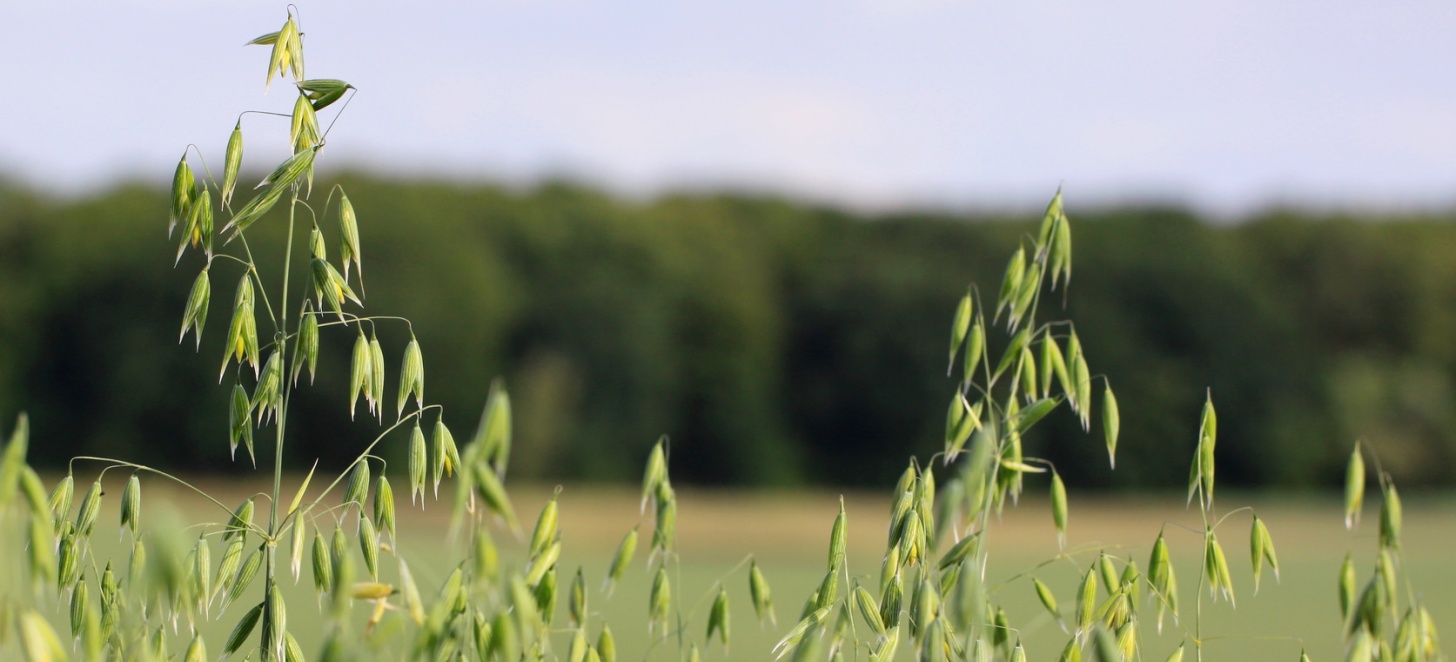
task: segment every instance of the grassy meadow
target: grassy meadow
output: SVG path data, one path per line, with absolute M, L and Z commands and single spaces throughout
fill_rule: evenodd
M 685 607 L 684 640 L 703 646 L 703 659 L 765 660 L 769 650 L 797 618 L 805 600 L 822 578 L 830 529 L 838 508 L 838 494 L 823 492 L 704 491 L 685 487 L 679 490 L 678 543 L 681 566 L 671 572 L 675 603 Z M 1231 493 L 1219 495 L 1218 512 L 1251 504 L 1275 536 L 1281 567 L 1280 582 L 1268 571 L 1256 596 L 1247 558 L 1248 514 L 1232 513 L 1219 532 L 1233 568 L 1237 606 L 1205 600 L 1203 611 L 1207 660 L 1295 660 L 1303 644 L 1313 660 L 1341 660 L 1344 649 L 1336 598 L 1336 572 L 1346 552 L 1353 550 L 1362 585 L 1374 564 L 1377 513 L 1370 509 L 1356 533 L 1344 530 L 1341 506 L 1334 498 Z M 993 602 L 1006 608 L 1011 622 L 1029 624 L 1019 633 L 1031 660 L 1054 659 L 1069 636 L 1045 613 L 1024 573 L 1033 572 L 1053 589 L 1064 615 L 1070 619 L 1077 582 L 1101 546 L 1116 547 L 1146 569 L 1149 549 L 1160 527 L 1166 527 L 1180 585 L 1181 623 L 1166 622 L 1161 636 L 1155 633 L 1153 611 L 1142 613 L 1144 659 L 1163 660 L 1192 621 L 1201 540 L 1197 510 L 1184 510 L 1182 494 L 1164 493 L 1103 498 L 1072 494 L 1067 547 L 1075 559 L 1060 559 L 1047 502 L 1027 497 L 990 529 L 991 563 L 987 579 Z M 553 625 L 565 632 L 565 592 L 579 565 L 587 578 L 593 638 L 604 616 L 609 618 L 623 660 L 677 660 L 676 635 L 663 642 L 647 636 L 645 623 L 651 575 L 645 569 L 645 543 L 652 515 L 639 516 L 639 496 L 633 489 L 568 484 L 559 495 L 563 553 L 557 567 L 562 591 Z M 1456 509 L 1450 497 L 1407 497 L 1403 563 L 1441 626 L 1448 631 L 1456 606 L 1456 568 L 1447 557 L 1456 535 Z M 407 507 L 399 490 L 400 548 L 423 592 L 432 593 L 466 551 L 463 544 L 449 539 L 451 497 L 442 489 L 440 502 L 431 500 L 425 510 Z M 889 500 L 884 493 L 847 493 L 849 571 L 871 586 L 877 581 L 889 513 Z M 187 522 L 222 521 L 223 510 L 184 490 L 150 478 L 143 486 L 143 518 L 163 526 L 172 510 Z M 311 655 L 321 639 L 323 618 L 312 606 L 307 554 L 299 583 L 291 588 L 289 626 Z M 600 590 L 606 567 L 623 535 L 640 522 L 645 541 L 622 585 L 609 597 Z M 731 651 L 702 643 L 708 608 L 718 580 L 724 580 L 731 599 Z M 748 599 L 746 558 L 754 554 L 773 589 L 778 626 L 759 627 Z M 198 484 L 229 506 L 272 487 L 261 477 L 247 480 L 201 479 Z M 94 541 L 124 571 L 129 543 L 118 545 L 116 502 L 109 496 Z M 554 485 L 511 486 L 515 509 L 527 533 Z M 247 596 L 203 629 L 215 656 L 240 612 L 259 598 L 262 582 L 256 579 Z M 525 544 L 500 527 L 493 529 L 503 567 L 519 565 Z M 385 554 L 380 561 L 381 581 L 393 582 L 395 563 Z M 375 636 L 386 633 L 402 614 L 391 610 L 375 629 Z M 119 495 L 124 473 L 114 471 L 107 479 L 108 495 Z M 67 632 L 65 606 L 57 605 L 53 615 L 58 632 Z M 189 639 L 184 624 L 169 643 L 179 653 Z M 17 581 L 24 563 L 10 563 L 4 573 L 6 583 Z M 334 520 L 327 514 L 314 521 L 328 537 Z M 371 609 L 355 606 L 360 633 Z M 259 500 L 258 518 L 266 519 L 266 500 Z M 287 564 L 287 542 L 279 550 L 280 563 Z M 285 494 L 301 479 L 285 479 Z M 901 659 L 910 659 L 909 645 L 901 645 Z M 345 529 L 354 543 L 352 516 Z M 214 565 L 222 549 L 214 542 Z

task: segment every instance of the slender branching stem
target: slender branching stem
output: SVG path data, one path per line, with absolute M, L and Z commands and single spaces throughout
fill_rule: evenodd
M 108 463 L 113 466 L 103 469 L 102 473 L 111 468 L 118 467 L 125 467 L 154 474 L 170 480 L 179 485 L 207 499 L 217 506 L 231 518 L 232 513 L 231 509 L 208 493 L 186 481 L 169 473 L 144 465 L 117 459 L 97 456 L 76 456 L 71 459 L 72 464 L 76 461 L 87 461 Z M 261 536 L 267 538 L 269 532 L 249 523 L 249 529 Z

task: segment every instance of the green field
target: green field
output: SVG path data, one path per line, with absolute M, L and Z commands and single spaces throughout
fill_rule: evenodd
M 774 642 L 788 629 L 823 575 L 829 530 L 836 513 L 838 495 L 825 493 L 703 491 L 681 488 L 678 537 L 681 566 L 671 574 L 686 625 L 683 636 L 701 646 L 713 584 L 723 577 L 731 596 L 732 655 L 711 644 L 703 650 L 703 659 L 765 660 Z M 1236 512 L 1219 531 L 1233 567 L 1238 606 L 1204 601 L 1206 660 L 1295 660 L 1302 644 L 1314 660 L 1341 659 L 1343 648 L 1336 598 L 1336 572 L 1347 551 L 1354 551 L 1362 583 L 1374 564 L 1376 512 L 1367 512 L 1364 526 L 1354 534 L 1344 530 L 1340 505 L 1333 499 L 1281 497 L 1232 493 L 1219 496 L 1219 512 L 1241 505 L 1255 506 L 1277 542 L 1282 574 L 1278 584 L 1267 571 L 1259 595 L 1254 594 L 1247 556 L 1248 515 Z M 1181 587 L 1182 624 L 1167 623 L 1161 636 L 1156 634 L 1151 611 L 1143 613 L 1144 659 L 1163 660 L 1192 622 L 1201 536 L 1178 527 L 1199 527 L 1197 510 L 1184 510 L 1181 494 L 1162 494 L 1101 499 L 1072 494 L 1068 548 L 1093 550 L 1035 571 L 1055 591 L 1064 613 L 1070 615 L 1076 581 L 1103 545 L 1145 567 L 1150 544 L 1165 524 Z M 627 489 L 568 485 L 560 496 L 563 554 L 558 566 L 563 589 L 580 564 L 589 582 L 593 638 L 603 616 L 610 619 L 624 659 L 678 660 L 675 638 L 654 645 L 645 628 L 649 576 L 641 553 L 624 583 L 610 598 L 599 590 L 611 556 L 622 536 L 637 522 L 648 533 L 652 516 L 639 517 L 637 493 Z M 1005 607 L 1012 622 L 1031 625 L 1019 633 L 1031 660 L 1054 659 L 1068 638 L 1041 608 L 1027 579 L 1009 579 L 1033 569 L 1059 553 L 1046 503 L 1026 498 L 990 530 L 991 564 L 987 579 L 995 602 Z M 1448 560 L 1456 517 L 1450 498 L 1407 497 L 1403 568 L 1449 636 L 1452 613 L 1456 615 L 1456 569 Z M 400 547 L 424 592 L 433 591 L 465 553 L 462 544 L 447 543 L 449 502 L 431 502 L 425 511 L 409 508 L 399 492 Z M 874 584 L 884 544 L 889 504 L 880 494 L 846 494 L 850 572 Z M 189 522 L 212 516 L 201 501 L 152 479 L 144 486 L 144 517 L 159 522 L 167 509 L 179 508 Z M 744 559 L 754 553 L 774 590 L 778 627 L 759 628 L 749 602 Z M 317 617 L 305 559 L 303 577 L 290 604 L 289 628 L 312 653 L 323 633 L 308 624 Z M 516 509 L 527 530 L 549 492 L 546 486 L 512 488 Z M 205 486 L 230 506 L 267 485 L 210 479 Z M 114 501 L 109 500 L 94 539 L 101 556 L 118 550 Z M 214 657 L 243 607 L 235 606 L 204 629 Z M 504 530 L 494 529 L 504 565 L 517 564 L 522 545 Z M 184 624 L 170 645 L 178 653 L 188 640 Z M 387 633 L 401 617 L 393 611 L 375 633 Z M 386 582 L 394 574 L 393 562 L 387 557 L 380 562 Z M 565 628 L 565 597 L 560 599 L 555 624 Z M 65 628 L 65 608 L 57 606 L 57 629 Z M 361 630 L 368 609 L 357 608 Z M 17 581 L 13 563 L 6 582 Z M 331 528 L 332 517 L 317 522 Z

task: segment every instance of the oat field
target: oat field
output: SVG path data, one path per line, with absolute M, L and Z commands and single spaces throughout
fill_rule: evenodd
M 789 597 L 809 595 L 820 580 L 831 525 L 838 510 L 838 493 L 711 491 L 682 487 L 680 491 L 679 531 L 681 575 L 673 578 L 687 621 L 682 636 L 701 645 L 714 584 L 722 578 L 730 596 L 731 649 L 725 652 L 716 642 L 703 648 L 703 659 L 761 660 L 800 614 Z M 1236 494 L 1227 501 L 1254 505 L 1280 543 L 1281 578 L 1266 576 L 1256 597 L 1245 558 L 1248 542 L 1237 534 L 1224 541 L 1234 559 L 1235 609 L 1224 602 L 1204 606 L 1207 660 L 1296 660 L 1303 645 L 1313 660 L 1342 660 L 1344 645 L 1335 599 L 1337 571 L 1347 551 L 1353 551 L 1361 575 L 1372 566 L 1376 519 L 1371 511 L 1356 534 L 1345 532 L 1341 505 L 1334 496 L 1280 496 Z M 567 484 L 559 496 L 563 551 L 559 566 L 564 576 L 582 566 L 589 590 L 589 610 L 596 616 L 609 615 L 623 660 L 678 660 L 677 639 L 649 638 L 646 631 L 649 576 L 641 555 L 611 597 L 600 591 L 606 566 L 623 535 L 640 521 L 648 529 L 652 513 L 639 516 L 639 493 L 630 488 Z M 1014 623 L 1029 624 L 1019 633 L 1031 660 L 1054 659 L 1069 636 L 1045 613 L 1024 573 L 1032 570 L 1058 594 L 1067 613 L 1078 577 L 1096 552 L 1037 568 L 1059 553 L 1047 503 L 1030 497 L 1007 511 L 989 531 L 996 549 L 988 575 L 993 602 L 1004 606 Z M 1107 497 L 1074 495 L 1067 549 L 1115 547 L 1144 566 L 1157 531 L 1167 523 L 1169 546 L 1181 577 L 1196 578 L 1201 540 L 1197 510 L 1184 510 L 1181 494 Z M 1456 501 L 1448 496 L 1411 495 L 1406 504 L 1404 568 L 1443 628 L 1449 631 L 1456 608 L 1456 568 L 1446 552 L 1456 541 Z M 422 591 L 432 592 L 466 553 L 462 543 L 448 545 L 450 496 L 442 490 L 440 501 L 400 514 L 400 551 L 408 559 Z M 886 495 L 868 492 L 845 494 L 850 574 L 872 584 L 884 546 L 889 513 Z M 147 516 L 156 522 L 175 509 L 178 521 L 199 522 L 213 516 L 198 500 L 158 482 L 148 490 Z M 300 583 L 284 582 L 293 595 L 289 615 L 305 651 L 315 650 L 322 630 L 303 625 L 323 615 L 314 609 L 306 562 Z M 749 602 L 745 559 L 756 557 L 777 597 L 777 626 L 759 627 Z M 199 483 L 227 504 L 265 490 L 265 481 L 203 479 Z M 511 486 L 520 519 L 530 520 L 550 495 L 554 486 Z M 100 556 L 127 561 L 112 517 L 105 517 L 94 538 Z M 1144 659 L 1162 659 L 1182 636 L 1178 625 L 1168 621 L 1161 635 L 1146 639 Z M 526 542 L 496 528 L 502 567 L 520 566 Z M 237 615 L 215 613 L 207 635 L 221 642 Z M 389 612 L 376 627 L 374 635 L 386 635 L 406 616 Z M 52 615 L 57 631 L 66 632 L 65 605 L 57 605 Z M 1193 586 L 1182 586 L 1182 599 L 1191 605 Z M 356 609 L 360 632 L 369 613 Z M 1193 527 L 1182 536 L 1175 532 L 1179 524 Z M 565 623 L 565 606 L 559 606 L 558 622 Z M 18 581 L 13 570 L 5 571 L 6 581 Z

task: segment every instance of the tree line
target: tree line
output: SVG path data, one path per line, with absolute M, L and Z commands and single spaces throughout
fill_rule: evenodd
M 945 337 L 957 300 L 973 283 L 993 300 L 1008 254 L 1037 225 L 1032 216 L 944 211 L 862 213 L 768 196 L 699 192 L 635 202 L 571 183 L 549 182 L 528 188 L 345 176 L 364 242 L 365 306 L 409 316 L 423 349 L 427 387 L 458 435 L 473 430 L 493 378 L 502 377 L 516 412 L 513 477 L 630 482 L 658 435 L 668 434 L 675 476 L 706 484 L 853 486 L 894 480 L 910 453 L 929 455 L 942 441 L 946 402 Z M 1215 224 L 1172 206 L 1079 209 L 1073 197 L 1074 273 L 1065 313 L 1076 323 L 1092 372 L 1115 382 L 1123 418 L 1117 485 L 1150 488 L 1184 485 L 1204 395 L 1211 390 L 1220 409 L 1220 482 L 1227 485 L 1309 487 L 1338 485 L 1351 442 L 1366 438 L 1403 486 L 1456 479 L 1456 229 L 1449 214 L 1382 216 L 1273 210 L 1233 224 Z M 204 471 L 228 471 L 227 430 L 217 425 L 229 391 L 207 379 L 220 360 L 236 273 L 219 267 L 200 351 L 174 340 L 196 265 L 171 267 L 176 245 L 166 237 L 167 195 L 159 188 L 131 184 L 81 198 L 59 198 L 0 182 L 0 421 L 30 412 L 33 460 L 56 466 L 76 454 L 123 456 L 153 465 Z M 349 385 L 322 369 L 317 384 L 298 392 L 290 461 L 304 470 L 327 448 L 367 442 L 343 411 Z M 1065 474 L 1093 487 L 1112 484 L 1101 443 L 1068 415 L 1043 423 L 1027 452 L 1086 469 Z M 319 361 L 347 365 L 353 336 L 324 331 Z M 408 333 L 380 326 L 391 385 Z M 268 217 L 263 240 L 281 243 L 284 224 Z

